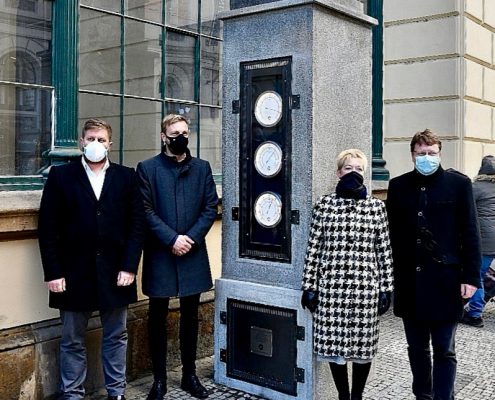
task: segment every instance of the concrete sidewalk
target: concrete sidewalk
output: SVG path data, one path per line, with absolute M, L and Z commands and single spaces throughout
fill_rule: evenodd
M 456 400 L 495 400 L 495 304 L 491 303 L 486 307 L 484 328 L 475 328 L 460 324 L 458 329 L 456 347 L 457 351 L 458 367 L 456 386 Z M 366 388 L 364 399 L 371 400 L 414 400 L 411 391 L 411 376 L 407 356 L 406 345 L 401 320 L 393 316 L 392 312 L 388 312 L 381 321 L 380 332 L 380 344 L 374 367 Z M 210 393 L 209 399 L 213 400 L 220 399 L 259 399 L 259 397 L 234 390 L 214 383 L 213 378 L 213 358 L 209 357 L 198 361 L 198 374 Z M 127 400 L 145 400 L 152 383 L 152 376 L 148 375 L 129 383 L 126 393 Z M 168 385 L 169 391 L 165 399 L 191 399 L 186 393 L 179 389 L 180 383 L 180 366 L 168 373 Z M 103 388 L 99 393 L 87 398 L 95 400 L 106 400 L 106 395 Z

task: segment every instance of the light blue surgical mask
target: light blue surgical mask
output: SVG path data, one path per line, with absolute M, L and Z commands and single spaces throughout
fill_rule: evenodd
M 431 175 L 437 171 L 440 165 L 440 157 L 437 155 L 434 156 L 430 155 L 424 155 L 420 156 L 416 156 L 415 161 L 415 166 L 418 172 L 423 175 L 427 176 Z

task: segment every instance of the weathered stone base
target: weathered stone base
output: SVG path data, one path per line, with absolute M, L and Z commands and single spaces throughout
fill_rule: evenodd
M 56 397 L 59 377 L 58 366 L 58 350 L 60 334 L 60 319 L 51 320 L 0 331 L 0 400 L 27 400 L 52 399 Z M 151 370 L 147 339 L 148 300 L 130 305 L 128 317 L 128 337 L 127 372 L 128 380 L 133 380 Z M 101 336 L 102 332 L 98 312 L 90 320 L 86 337 L 87 343 L 88 374 L 86 384 L 87 393 L 91 393 L 104 386 L 103 376 L 100 358 Z M 214 290 L 203 294 L 199 313 L 200 325 L 198 345 L 198 358 L 213 354 L 213 340 Z M 179 337 L 179 302 L 175 299 L 170 302 L 170 311 L 168 321 L 168 364 L 171 368 L 180 364 Z

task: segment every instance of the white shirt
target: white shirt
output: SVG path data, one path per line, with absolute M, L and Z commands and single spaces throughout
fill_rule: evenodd
M 108 158 L 106 160 L 105 164 L 101 170 L 96 173 L 92 171 L 86 160 L 85 162 L 84 156 L 81 159 L 82 163 L 87 175 L 95 195 L 98 200 L 99 200 L 104 182 L 106 171 L 110 165 Z

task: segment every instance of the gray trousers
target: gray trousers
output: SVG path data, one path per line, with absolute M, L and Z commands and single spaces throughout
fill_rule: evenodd
M 85 337 L 88 321 L 93 312 L 77 312 L 60 310 L 60 315 L 62 323 L 62 334 L 60 344 L 60 368 L 62 399 L 83 399 L 85 394 L 84 384 L 86 377 L 87 367 Z M 127 306 L 115 309 L 100 311 L 100 317 L 103 330 L 102 347 L 101 351 L 105 385 L 109 396 L 123 395 L 126 384 L 126 360 L 127 338 L 126 322 L 127 318 Z

